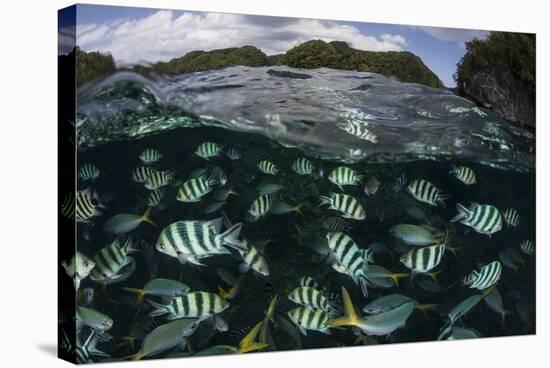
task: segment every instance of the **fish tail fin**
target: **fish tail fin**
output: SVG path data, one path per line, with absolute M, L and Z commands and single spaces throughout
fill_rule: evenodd
M 136 294 L 136 304 L 140 304 L 143 302 L 145 294 L 145 292 L 143 289 L 133 288 L 123 287 L 122 289 L 129 292 Z
M 298 204 L 290 210 L 292 211 L 290 212 L 295 212 L 301 216 L 301 217 L 305 217 L 302 211 L 302 207 L 303 207 L 305 203 L 304 204 L 303 202 Z
M 439 304 L 417 304 L 416 303 L 415 308 L 421 311 L 426 320 L 427 321 L 428 321 L 428 317 L 427 312 L 428 311 L 434 310 L 438 308 Z
M 141 217 L 142 221 L 150 224 L 156 227 L 158 227 L 151 219 L 150 217 L 152 209 L 152 207 L 149 207 Z
M 511 311 L 507 310 L 503 310 L 500 312 L 501 322 L 501 327 L 503 327 L 504 328 L 506 320 L 506 318 L 510 313 L 511 315 Z
M 344 316 L 333 319 L 328 321 L 327 324 L 329 327 L 348 326 L 355 326 L 358 324 L 359 318 L 353 305 L 349 294 L 346 289 L 342 286 L 342 292 L 344 304 Z
M 148 299 L 146 299 L 147 304 L 148 303 L 156 309 L 152 311 L 149 314 L 149 316 L 154 317 L 163 315 L 169 313 L 169 312 L 166 306 L 162 304 L 158 303 L 155 302 Z
M 230 291 L 227 291 L 220 286 L 218 286 L 218 294 L 222 299 L 226 300 L 228 299 L 230 295 Z
M 458 259 L 458 255 L 457 255 L 461 248 L 462 247 L 451 247 L 447 246 L 446 248 L 451 252 L 456 259 Z
M 456 208 L 458 212 L 458 214 L 449 221 L 451 222 L 455 222 L 463 219 L 466 218 L 468 213 L 470 212 L 468 208 L 465 207 L 459 203 L 457 203 L 456 206 Z
M 228 193 L 227 191 L 228 196 L 231 195 L 239 196 L 240 194 L 233 189 L 234 188 L 229 188 Z
M 263 324 L 263 321 L 261 321 L 256 324 L 240 342 L 238 348 L 238 352 L 243 353 L 250 352 L 262 349 L 269 345 L 265 343 L 254 342 Z
M 399 279 L 407 277 L 411 276 L 410 275 L 409 273 L 393 273 L 389 276 L 391 277 L 393 281 L 397 288 L 398 286 L 399 288 Z
M 294 226 L 295 229 L 297 233 L 301 240 L 304 236 L 304 233 L 302 229 L 299 225 L 295 223 Z
M 319 196 L 319 198 L 321 201 L 322 202 L 318 205 L 321 206 L 326 204 L 330 204 L 331 200 L 331 198 L 326 196 Z
M 246 244 L 239 240 L 240 233 L 242 229 L 242 223 L 238 223 L 229 228 L 225 232 L 221 234 L 223 240 L 223 244 L 226 244 L 230 246 L 239 251 L 246 251 L 247 249 Z
M 144 356 L 144 354 L 140 352 L 137 353 L 126 357 L 126 359 L 133 361 L 137 361 L 142 359 Z
M 438 270 L 438 271 L 426 273 L 426 275 L 430 276 L 434 282 L 435 282 L 439 281 L 437 279 L 437 275 L 439 275 L 442 271 L 443 270 Z
M 120 342 L 114 346 L 117 347 L 119 347 L 127 345 L 133 350 L 135 347 L 135 340 L 137 339 L 131 336 L 123 336 L 118 339 L 122 342 Z

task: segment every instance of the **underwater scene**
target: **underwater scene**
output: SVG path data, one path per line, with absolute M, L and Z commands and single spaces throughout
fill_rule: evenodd
M 59 304 L 59 355 L 77 363 L 87 363 L 340 347 L 534 334 L 536 325 L 535 152 L 535 128 L 528 123 L 518 123 L 489 104 L 482 104 L 456 89 L 444 87 L 438 79 L 407 77 L 407 73 L 339 66 L 336 62 L 293 66 L 289 58 L 258 65 L 230 58 L 214 61 L 206 51 L 191 69 L 188 55 L 176 61 L 184 66 L 168 71 L 168 63 L 120 68 L 98 75 L 99 64 L 92 54 L 76 47 L 65 54 L 76 61 L 78 87 L 73 114 L 61 118 L 60 144 L 75 148 L 74 162 L 60 183 L 60 229 L 75 233 L 60 245 L 59 279 L 60 295 L 73 301 Z M 349 51 L 343 61 L 371 57 Z M 321 41 L 339 52 L 347 46 Z M 312 57 L 299 53 L 302 61 Z

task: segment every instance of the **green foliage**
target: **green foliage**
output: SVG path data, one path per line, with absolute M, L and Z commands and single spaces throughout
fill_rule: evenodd
M 238 48 L 231 48 L 215 50 L 207 52 L 203 51 L 193 51 L 186 54 L 182 57 L 172 59 L 167 62 L 160 62 L 153 65 L 153 70 L 160 74 L 177 74 L 201 71 L 221 68 L 234 65 L 259 66 L 265 66 L 270 65 L 268 58 L 262 51 L 253 46 L 245 46 Z
M 172 59 L 167 62 L 158 62 L 150 66 L 132 66 L 131 70 L 144 75 L 159 74 L 173 75 L 222 68 L 235 65 L 257 66 L 282 65 L 299 68 L 318 68 L 322 67 L 378 73 L 395 77 L 404 82 L 418 83 L 433 87 L 443 87 L 438 77 L 425 66 L 420 58 L 409 52 L 380 52 L 364 51 L 351 48 L 348 44 L 342 41 L 335 41 L 328 43 L 321 40 L 311 40 L 297 46 L 283 54 L 267 56 L 260 50 L 253 46 L 245 46 L 238 48 L 231 48 L 208 51 L 192 51 L 181 57 Z M 115 71 L 114 61 L 110 55 L 104 55 L 97 52 L 78 52 L 78 81 L 79 85 L 100 76 Z
M 101 76 L 113 73 L 117 70 L 113 58 L 110 54 L 102 54 L 98 52 L 87 52 L 81 51 L 79 47 L 75 47 L 76 54 L 77 86 L 80 86 Z
M 534 100 L 536 87 L 535 83 L 536 77 L 536 70 L 535 66 L 536 54 L 536 46 L 535 35 L 505 32 L 491 32 L 490 36 L 484 40 L 475 39 L 466 43 L 467 52 L 457 65 L 457 71 L 454 76 L 459 92 L 464 93 L 466 88 L 476 73 L 483 72 L 499 75 L 510 72 L 514 79 L 521 83 L 525 88 L 531 98 Z
M 310 40 L 291 49 L 279 59 L 278 64 L 299 68 L 314 68 L 325 67 L 337 69 L 352 70 L 377 73 L 389 76 L 394 76 L 403 82 L 418 83 L 437 88 L 444 87 L 437 76 L 428 68 L 424 64 L 420 58 L 409 52 L 397 52 L 393 51 L 385 52 L 364 51 L 351 48 L 348 44 L 342 41 L 335 41 L 328 43 L 321 40 Z

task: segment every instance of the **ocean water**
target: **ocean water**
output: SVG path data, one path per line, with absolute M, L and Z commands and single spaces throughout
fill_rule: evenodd
M 205 320 L 183 346 L 174 347 L 144 359 L 194 355 L 218 345 L 236 346 L 249 330 L 264 319 L 272 298 L 278 296 L 274 322 L 267 322 L 272 339 L 262 351 L 318 348 L 437 340 L 447 324 L 449 311 L 470 296 L 484 292 L 463 285 L 462 278 L 481 266 L 499 260 L 503 270 L 496 287 L 502 296 L 505 320 L 482 300 L 453 326 L 474 329 L 481 338 L 535 333 L 535 255 L 524 255 L 519 245 L 527 239 L 535 243 L 535 133 L 512 125 L 449 91 L 402 83 L 376 74 L 319 69 L 263 68 L 237 67 L 152 80 L 128 73 L 117 74 L 81 89 L 77 101 L 77 169 L 91 163 L 99 169 L 101 175 L 93 181 L 78 180 L 77 190 L 93 189 L 106 209 L 86 223 L 77 223 L 77 250 L 91 258 L 115 238 L 102 229 L 107 220 L 121 213 L 141 215 L 147 208 L 145 201 L 150 191 L 132 180 L 132 171 L 143 164 L 138 157 L 145 149 L 157 149 L 163 157 L 151 166 L 176 173 L 180 181 L 166 187 L 165 199 L 152 209 L 151 217 L 157 227 L 144 222 L 131 232 L 143 251 L 130 255 L 135 259 L 135 271 L 124 281 L 104 285 L 85 277 L 79 289 L 93 288 L 94 296 L 90 307 L 109 316 L 113 321 L 109 340 L 97 342 L 97 348 L 111 357 L 92 356 L 87 362 L 124 360 L 138 351 L 144 335 L 168 321 L 163 317 L 148 317 L 151 307 L 147 302 L 136 304 L 134 295 L 122 287 L 140 288 L 153 278 L 181 280 L 194 291 L 218 292 L 218 287 L 230 288 L 219 275 L 220 268 L 239 278 L 241 258 L 237 251 L 204 259 L 205 268 L 183 263 L 154 249 L 162 229 L 180 220 L 208 220 L 221 217 L 223 212 L 234 223 L 243 222 L 241 234 L 249 239 L 271 240 L 262 251 L 270 271 L 266 277 L 251 270 L 245 274 L 242 289 L 219 316 L 228 324 L 228 331 L 217 331 Z M 456 254 L 447 250 L 436 267 L 438 291 L 424 289 L 421 282 L 432 279 L 423 274 L 401 278 L 397 286 L 371 287 L 367 298 L 348 275 L 336 272 L 328 259 L 323 220 L 340 214 L 322 205 L 319 197 L 342 191 L 327 179 L 330 172 L 338 166 L 347 166 L 366 176 L 360 185 L 345 186 L 343 193 L 353 196 L 366 210 L 365 220 L 346 219 L 349 234 L 361 248 L 374 248 L 374 263 L 396 273 L 411 273 L 399 257 L 412 248 L 389 234 L 390 227 L 399 224 L 431 225 L 448 234 L 447 248 L 458 248 Z M 347 289 L 357 310 L 381 296 L 397 293 L 411 297 L 423 304 L 438 304 L 425 314 L 415 309 L 402 327 L 385 336 L 373 336 L 357 341 L 358 330 L 351 327 L 331 328 L 331 334 L 310 330 L 304 336 L 289 318 L 288 311 L 298 306 L 287 298 L 303 276 L 312 276 L 326 295 L 335 294 L 333 305 L 338 311 L 332 317 L 342 316 L 341 288 Z M 227 176 L 227 187 L 239 194 L 229 196 L 220 211 L 205 213 L 218 186 L 198 203 L 184 203 L 175 199 L 179 186 L 195 170 L 220 167 Z M 457 214 L 456 203 L 468 206 L 471 202 L 494 205 L 501 213 L 513 207 L 520 216 L 519 227 L 504 225 L 490 237 L 451 219 Z M 283 214 L 270 213 L 252 223 L 247 217 L 248 208 L 259 195 L 256 187 L 267 180 L 284 186 L 274 197 L 291 205 L 300 205 L 303 216 L 294 212 Z M 408 192 L 406 185 L 415 179 L 426 179 L 448 196 L 445 207 L 421 203 Z M 242 154 L 239 160 L 231 160 L 223 153 L 207 161 L 194 153 L 202 142 L 215 142 L 225 151 L 236 147 Z M 478 182 L 468 186 L 449 173 L 452 165 L 465 166 L 474 171 Z M 302 157 L 312 161 L 316 175 L 299 175 L 290 168 L 295 160 Z M 257 163 L 263 159 L 273 162 L 280 170 L 274 177 L 258 171 Z M 374 176 L 382 185 L 372 197 L 365 194 L 364 183 Z M 510 249 L 520 255 L 515 268 L 511 268 L 501 259 Z M 60 278 L 67 291 L 73 286 L 71 278 L 60 267 Z M 397 191 L 393 184 L 405 172 L 406 184 Z M 125 336 L 135 337 L 135 346 L 123 344 Z M 87 326 L 79 334 L 80 341 L 91 332 Z

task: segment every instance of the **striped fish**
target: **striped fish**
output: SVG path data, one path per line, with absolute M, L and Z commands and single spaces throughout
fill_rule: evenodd
M 476 183 L 476 176 L 473 170 L 470 168 L 463 166 L 459 166 L 453 165 L 451 170 L 449 173 L 453 175 L 459 180 L 465 184 L 467 185 L 471 185 Z
M 216 183 L 223 186 L 227 183 L 228 179 L 226 174 L 225 173 L 221 168 L 216 166 L 217 167 L 213 167 L 210 171 L 210 176 L 215 179 Z
M 513 208 L 510 208 L 505 211 L 503 215 L 506 223 L 508 227 L 515 227 L 519 226 L 520 222 L 519 215 L 517 211 Z
M 158 205 L 164 198 L 166 193 L 163 189 L 156 189 L 158 190 L 151 191 L 147 197 L 146 202 L 149 207 L 154 207 Z
M 472 203 L 469 208 L 467 208 L 457 202 L 456 208 L 459 213 L 449 221 L 454 222 L 459 221 L 463 224 L 472 227 L 476 232 L 490 236 L 494 233 L 500 231 L 502 228 L 502 217 L 499 211 L 496 207 L 489 205 L 481 205 L 476 203 Z
M 99 356 L 105 358 L 111 357 L 110 355 L 101 351 L 96 348 L 96 345 L 98 341 L 98 336 L 96 331 L 92 330 L 86 339 L 82 343 L 77 338 L 76 346 L 71 343 L 71 341 L 66 334 L 64 330 L 62 330 L 62 344 L 59 346 L 66 351 L 69 356 L 73 356 L 77 364 L 81 364 L 94 363 L 92 356 Z
M 240 272 L 244 273 L 251 269 L 260 274 L 264 276 L 269 276 L 269 268 L 266 260 L 264 256 L 255 247 L 248 243 L 246 251 L 238 251 L 244 261 L 238 267 Z
M 65 194 L 64 199 L 60 207 L 61 214 L 66 218 L 74 220 L 75 216 L 75 196 L 73 192 L 70 192 Z
M 432 270 L 440 264 L 443 255 L 445 251 L 445 243 L 439 244 L 429 246 L 411 249 L 400 257 L 400 260 L 403 264 L 414 272 L 419 273 L 426 273 Z
M 360 249 L 360 253 L 362 258 L 366 264 L 373 263 L 374 263 L 374 250 L 370 248 L 365 248 L 367 249 Z
M 436 187 L 428 181 L 423 179 L 416 179 L 409 183 L 407 188 L 410 194 L 416 199 L 421 202 L 429 204 L 433 206 L 437 206 L 439 205 L 445 208 L 446 206 L 445 201 L 449 196 L 443 195 L 441 190 Z
M 293 163 L 291 169 L 295 172 L 300 175 L 311 175 L 313 172 L 313 165 L 311 161 L 305 158 L 297 158 Z
M 339 127 L 348 133 L 362 140 L 369 141 L 373 143 L 377 143 L 378 139 L 376 135 L 369 130 L 366 126 L 366 124 L 359 124 L 352 121 L 347 121 L 345 125 Z
M 261 160 L 257 165 L 258 168 L 262 173 L 272 175 L 277 175 L 278 171 L 279 171 L 275 164 L 270 161 L 266 160 Z
M 310 307 L 316 309 L 320 309 L 326 312 L 331 312 L 335 310 L 329 303 L 328 299 L 318 290 L 312 287 L 301 286 L 291 291 L 287 298 L 297 304 L 304 306 Z
M 162 158 L 162 154 L 158 151 L 154 149 L 146 149 L 141 153 L 139 157 L 143 163 L 147 165 L 152 164 L 158 161 Z
M 520 248 L 524 254 L 531 256 L 532 255 L 535 253 L 535 248 L 533 242 L 529 240 L 526 240 L 520 243 Z
M 145 182 L 145 188 L 151 190 L 155 190 L 167 185 L 169 185 L 174 178 L 176 173 L 169 171 L 155 171 L 149 176 Z
M 257 199 L 255 199 L 248 210 L 248 216 L 251 221 L 256 221 L 266 215 L 270 210 L 273 203 L 273 198 L 271 194 L 260 195 Z
M 366 214 L 364 209 L 357 199 L 347 194 L 331 193 L 330 196 L 320 196 L 321 201 L 321 205 L 327 204 L 330 206 L 327 208 L 334 210 L 339 211 L 344 218 L 359 220 L 362 220 L 366 218 Z
M 322 224 L 323 228 L 324 228 L 329 231 L 336 232 L 344 231 L 344 232 L 348 230 L 350 226 L 343 218 L 334 216 L 335 217 L 330 217 L 324 220 Z
M 95 165 L 91 164 L 85 164 L 80 168 L 79 173 L 79 178 L 82 180 L 88 181 L 92 181 L 96 179 L 100 175 L 100 171 Z
M 73 279 L 75 290 L 79 289 L 80 282 L 87 277 L 95 266 L 95 262 L 91 259 L 85 255 L 77 251 L 76 251 L 74 256 L 69 262 L 65 261 L 61 263 L 67 274 L 67 275 Z
M 330 173 L 328 178 L 333 184 L 337 185 L 339 189 L 343 191 L 343 185 L 359 185 L 364 177 L 358 174 L 357 171 L 345 166 L 341 166 L 336 168 Z
M 119 239 L 116 239 L 106 247 L 97 252 L 93 259 L 96 265 L 91 274 L 91 280 L 105 284 L 108 284 L 126 280 L 131 275 L 135 269 L 135 260 L 130 256 L 127 255 L 135 250 L 131 247 L 132 243 L 132 237 L 128 237 L 123 245 L 120 245 Z
M 229 307 L 229 301 L 222 299 L 218 294 L 202 291 L 196 291 L 184 295 L 171 298 L 168 304 L 162 304 L 147 300 L 155 308 L 149 315 L 153 317 L 165 315 L 169 315 L 166 318 L 170 320 L 182 318 L 201 318 L 208 317 L 212 315 L 220 313 Z
M 149 177 L 150 176 L 156 171 L 158 171 L 149 166 L 140 166 L 135 169 L 132 174 L 132 179 L 134 182 L 141 183 L 145 183 Z
M 98 202 L 95 195 L 90 188 L 82 191 L 77 191 L 76 196 L 76 205 L 75 209 L 76 215 L 76 221 L 84 223 L 88 222 L 93 217 L 101 215 L 101 211 L 98 209 L 102 206 Z
M 240 151 L 237 149 L 233 147 L 230 147 L 226 152 L 226 156 L 231 160 L 238 160 L 240 159 L 242 155 Z
M 312 277 L 308 276 L 304 276 L 299 279 L 299 286 L 306 287 L 311 287 L 317 289 L 319 289 L 320 286 Z
M 241 223 L 235 224 L 224 232 L 220 234 L 223 218 L 219 218 L 208 221 L 179 221 L 165 227 L 161 232 L 156 245 L 157 250 L 172 257 L 177 258 L 183 264 L 187 262 L 203 266 L 199 259 L 218 254 L 230 254 L 229 250 L 224 247 L 225 244 L 236 249 L 246 251 L 245 247 L 238 238 L 242 227 Z
M 179 189 L 177 195 L 177 200 L 184 202 L 197 202 L 201 201 L 204 196 L 212 191 L 214 186 L 219 183 L 217 179 L 212 176 L 209 177 L 203 176 L 194 178 L 185 181 Z
M 194 153 L 200 157 L 204 159 L 209 160 L 210 158 L 219 156 L 222 151 L 220 147 L 217 143 L 211 142 L 205 142 L 201 144 L 200 144 Z
M 326 234 L 326 236 L 330 250 L 340 265 L 345 268 L 347 274 L 353 279 L 355 283 L 360 285 L 363 293 L 365 297 L 368 296 L 368 281 L 366 277 L 366 265 L 361 252 L 355 241 L 347 234 L 340 232 L 330 232 Z
M 404 171 L 398 178 L 397 177 L 393 183 L 392 187 L 395 192 L 399 192 L 405 185 L 407 181 L 406 173 Z
M 463 279 L 463 283 L 465 286 L 469 286 L 469 288 L 475 288 L 479 290 L 484 290 L 497 283 L 500 279 L 502 271 L 502 264 L 498 261 L 494 261 L 482 267 L 479 271 L 475 270 Z
M 288 313 L 289 318 L 298 326 L 303 335 L 307 336 L 307 330 L 313 330 L 322 332 L 326 334 L 330 334 L 329 327 L 327 323 L 329 321 L 330 317 L 328 313 L 322 310 L 318 309 L 314 309 L 307 307 L 302 306 L 291 310 Z

